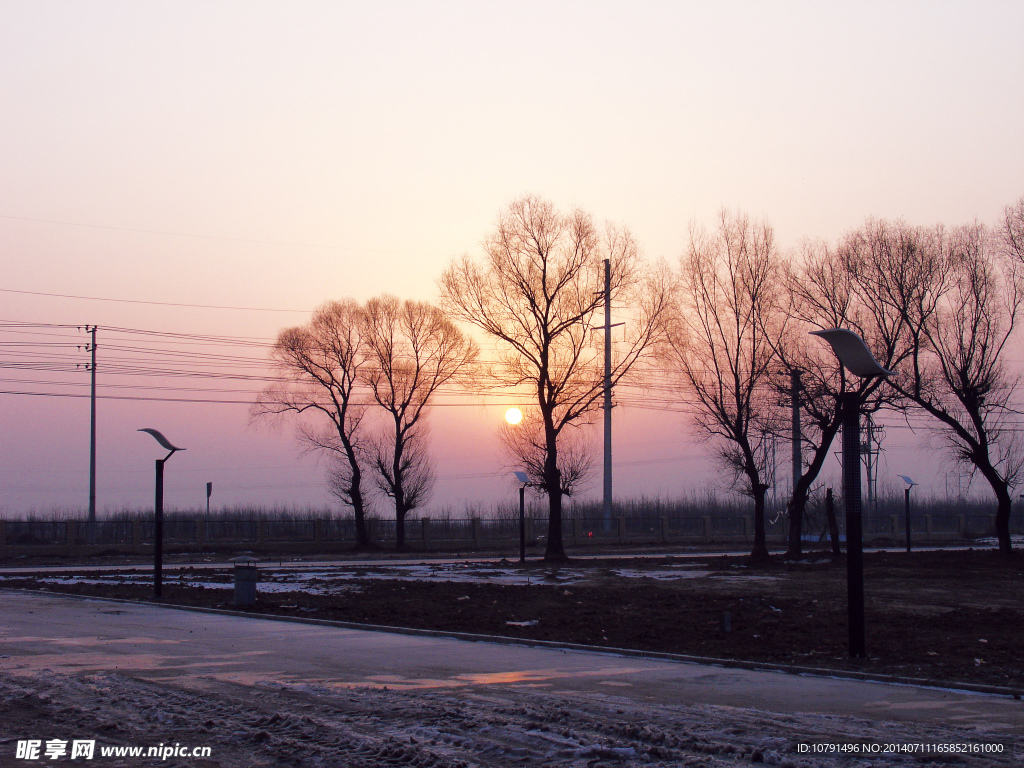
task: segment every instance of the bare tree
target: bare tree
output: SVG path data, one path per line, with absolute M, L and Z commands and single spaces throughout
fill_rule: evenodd
M 353 509 L 358 547 L 368 547 L 370 542 L 365 522 L 366 504 L 362 485 L 363 448 L 360 428 L 366 411 L 366 396 L 359 393 L 358 385 L 365 364 L 364 347 L 360 334 L 362 310 L 354 300 L 328 302 L 315 312 L 309 324 L 284 330 L 280 333 L 271 353 L 274 366 L 281 376 L 281 382 L 264 389 L 251 410 L 254 418 L 307 413 L 318 414 L 326 423 L 299 423 L 299 435 L 308 449 L 322 451 L 330 457 L 329 478 L 332 493 Z
M 478 353 L 477 346 L 469 339 L 437 308 L 426 302 L 402 301 L 392 296 L 385 295 L 366 302 L 361 326 L 368 362 L 362 371 L 375 400 L 386 412 L 389 424 L 386 437 L 377 441 L 373 466 L 380 488 L 394 501 L 396 516 L 396 538 L 399 549 L 405 546 L 404 521 L 408 512 L 425 501 L 433 482 L 433 475 L 427 454 L 425 425 L 423 421 L 434 394 L 443 386 L 454 381 L 474 363 Z
M 591 331 L 595 313 L 604 303 L 604 259 L 610 259 L 612 301 L 631 312 L 624 342 L 620 344 L 612 367 L 611 382 L 617 383 L 657 338 L 667 295 L 662 287 L 651 284 L 640 265 L 636 245 L 628 231 L 609 225 L 601 232 L 586 213 L 576 210 L 561 215 L 549 201 L 529 196 L 513 202 L 498 218 L 497 227 L 484 244 L 485 255 L 479 261 L 466 256 L 450 265 L 441 279 L 442 300 L 453 316 L 471 324 L 504 343 L 505 350 L 490 379 L 506 386 L 528 388 L 535 400 L 543 427 L 544 462 L 543 483 L 549 498 L 549 522 L 545 560 L 565 561 L 562 527 L 562 488 L 559 439 L 565 429 L 599 408 L 603 385 L 600 342 Z
M 913 303 L 923 317 L 932 313 L 944 275 L 934 250 L 934 233 L 897 224 L 869 220 L 864 226 L 851 232 L 835 248 L 823 243 L 805 243 L 799 260 L 786 269 L 787 315 L 792 319 L 776 350 L 787 377 L 798 370 L 803 463 L 788 503 L 789 524 L 787 556 L 798 557 L 802 554 L 803 515 L 813 485 L 823 467 L 842 424 L 842 411 L 837 407 L 840 397 L 863 413 L 874 413 L 885 407 L 899 407 L 903 401 L 895 390 L 884 386 L 881 379 L 848 378 L 832 352 L 817 339 L 809 339 L 808 331 L 841 327 L 855 332 L 864 340 L 882 365 L 890 370 L 912 355 L 920 340 L 922 327 L 911 325 L 906 308 Z M 777 383 L 777 392 L 788 391 L 789 381 Z
M 1014 204 L 1005 208 L 1003 221 L 1000 228 L 1000 233 L 1006 253 L 1009 257 L 1018 261 L 1024 263 L 1024 196 Z
M 397 431 L 386 430 L 374 440 L 371 463 L 378 490 L 397 504 L 399 497 L 407 513 L 421 506 L 431 495 L 436 478 L 429 452 L 429 445 L 426 423 L 421 422 L 401 436 L 402 444 L 397 451 L 395 443 Z M 404 546 L 404 513 L 401 526 L 399 547 Z M 396 467 L 396 455 L 399 462 Z
M 774 343 L 783 332 L 784 319 L 781 313 L 781 269 L 770 224 L 752 222 L 746 215 L 722 212 L 714 235 L 691 226 L 689 247 L 681 260 L 679 292 L 663 353 L 666 361 L 680 375 L 682 389 L 695 398 L 697 428 L 714 443 L 721 462 L 743 483 L 742 490 L 753 498 L 755 534 L 752 558 L 767 558 L 764 509 L 766 492 L 763 441 L 776 430 L 778 414 L 769 385 L 777 362 Z
M 1014 231 L 1010 208 L 1002 234 L 1006 249 L 996 247 L 996 238 L 981 225 L 964 226 L 943 238 L 943 250 L 950 278 L 940 294 L 936 310 L 924 318 L 910 305 L 910 321 L 920 323 L 923 341 L 915 355 L 910 375 L 893 383 L 907 397 L 941 423 L 941 432 L 956 459 L 979 471 L 992 488 L 997 501 L 996 530 L 1001 552 L 1012 552 L 1009 524 L 1011 509 L 1011 487 L 1019 481 L 1024 471 L 1024 446 L 1008 418 L 1012 413 L 1011 398 L 1020 385 L 1020 377 L 1006 368 L 1005 351 L 1020 314 L 1024 293 L 1022 278 L 1023 264 L 1012 247 L 1019 233 Z

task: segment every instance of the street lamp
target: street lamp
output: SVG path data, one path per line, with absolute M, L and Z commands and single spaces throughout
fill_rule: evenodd
M 836 399 L 842 415 L 843 445 L 843 468 L 845 495 L 847 550 L 849 653 L 852 658 L 865 658 L 862 520 L 860 462 L 861 455 L 860 436 L 860 409 L 857 396 L 851 392 L 845 392 Z M 878 363 L 861 337 L 849 330 L 835 328 L 810 333 L 829 343 L 843 368 L 859 378 L 883 377 L 892 374 Z
M 154 598 L 160 598 L 162 594 L 162 561 L 163 539 L 163 486 L 164 464 L 175 452 L 185 450 L 175 446 L 158 430 L 150 428 L 144 428 L 136 431 L 145 432 L 153 436 L 160 445 L 170 452 L 162 459 L 157 459 L 155 463 L 155 519 L 154 542 Z
M 520 563 L 525 563 L 525 488 L 531 485 L 527 473 L 520 471 L 515 471 L 514 474 L 517 480 L 520 484 L 519 491 L 519 515 Z
M 906 549 L 907 553 L 911 553 L 911 532 L 910 509 L 910 495 L 911 489 L 916 483 L 912 479 L 905 475 L 898 475 L 908 485 L 905 489 L 905 527 Z

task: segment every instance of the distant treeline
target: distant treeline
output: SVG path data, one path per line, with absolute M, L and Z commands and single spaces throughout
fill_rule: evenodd
M 710 493 L 673 499 L 644 497 L 623 499 L 613 505 L 613 516 L 629 519 L 677 518 L 696 517 L 729 518 L 750 514 L 750 501 L 745 497 L 724 498 Z M 238 505 L 219 507 L 210 511 L 209 520 L 344 520 L 352 518 L 352 511 L 329 507 L 312 507 Z M 911 501 L 911 516 L 944 515 L 982 516 L 995 514 L 995 505 L 990 499 L 930 497 L 913 495 Z M 428 518 L 432 520 L 510 519 L 519 517 L 519 504 L 502 502 L 489 504 L 469 504 L 460 510 L 450 506 L 421 510 L 411 515 L 410 519 Z M 19 522 L 82 521 L 88 516 L 84 507 L 57 507 L 49 509 L 15 513 L 0 511 L 0 519 Z M 865 501 L 863 507 L 864 517 L 904 515 L 906 499 L 901 495 L 884 495 L 873 502 Z M 566 505 L 566 518 L 576 520 L 591 520 L 603 517 L 601 500 L 572 501 Z M 122 508 L 98 512 L 99 520 L 124 521 L 151 517 L 153 508 Z M 818 524 L 824 525 L 824 492 L 812 494 L 807 531 L 812 533 Z M 169 508 L 164 511 L 165 520 L 204 519 L 207 515 L 205 508 Z M 525 515 L 534 520 L 547 519 L 547 507 L 543 499 L 536 497 L 527 501 Z M 1014 517 L 1024 518 L 1024 501 L 1015 504 Z M 838 517 L 843 515 L 842 496 L 838 494 L 834 497 Z M 769 513 L 772 520 L 786 516 L 781 509 Z M 386 516 L 370 513 L 368 518 L 384 520 Z

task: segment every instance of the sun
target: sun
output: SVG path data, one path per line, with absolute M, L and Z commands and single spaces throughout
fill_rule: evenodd
M 518 424 L 522 421 L 523 415 L 520 409 L 513 407 L 505 411 L 505 419 L 509 424 L 514 425 Z

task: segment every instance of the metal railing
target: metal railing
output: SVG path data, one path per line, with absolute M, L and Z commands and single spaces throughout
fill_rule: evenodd
M 174 518 L 164 521 L 164 546 L 168 552 L 239 550 L 313 553 L 339 551 L 352 547 L 356 543 L 355 524 L 351 518 L 288 518 L 208 519 L 198 516 L 191 518 Z M 563 538 L 566 546 L 669 544 L 752 544 L 754 534 L 753 517 L 748 515 L 690 515 L 564 519 Z M 131 520 L 97 521 L 95 543 L 90 545 L 86 521 L 0 521 L 0 558 L 35 554 L 62 555 L 148 552 L 152 546 L 154 530 L 153 520 L 143 518 Z M 519 530 L 517 518 L 432 519 L 425 516 L 405 521 L 405 541 L 410 549 L 426 551 L 453 549 L 497 550 L 518 548 Z M 989 538 L 995 536 L 995 515 L 928 514 L 911 516 L 911 536 L 916 544 L 932 544 Z M 901 544 L 906 534 L 903 515 L 864 515 L 865 542 Z M 367 518 L 367 529 L 372 541 L 386 547 L 395 543 L 396 521 Z M 544 544 L 548 524 L 542 519 L 526 518 L 526 535 L 529 546 Z M 770 543 L 781 545 L 785 541 L 787 518 L 781 517 L 766 521 L 766 535 Z M 1024 534 L 1024 515 L 1016 514 L 1011 519 L 1011 532 Z M 805 530 L 805 539 L 826 538 L 822 531 Z M 840 536 L 845 534 L 843 515 L 839 515 Z

